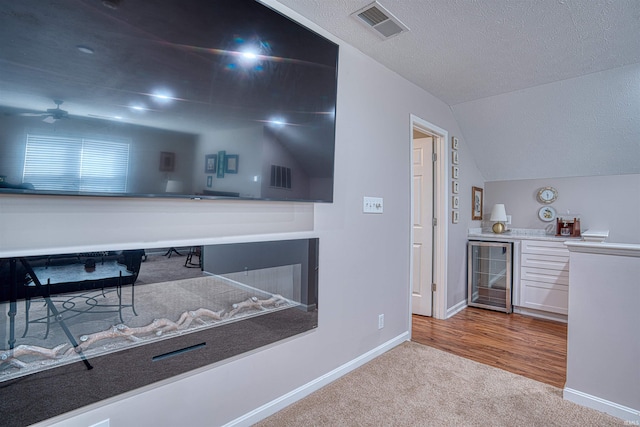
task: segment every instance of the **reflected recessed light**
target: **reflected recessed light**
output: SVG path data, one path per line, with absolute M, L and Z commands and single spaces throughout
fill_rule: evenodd
M 79 45 L 75 47 L 81 52 L 87 54 L 94 54 L 95 50 L 87 46 Z
M 103 0 L 102 3 L 105 7 L 115 10 L 117 10 L 119 5 L 121 2 L 121 0 Z
M 152 92 L 150 95 L 154 101 L 164 104 L 170 102 L 174 100 L 172 93 L 165 89 L 160 89 Z

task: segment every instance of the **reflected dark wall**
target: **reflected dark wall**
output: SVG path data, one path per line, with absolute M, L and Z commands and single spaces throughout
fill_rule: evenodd
M 95 0 L 64 0 L 56 2 L 0 0 L 0 49 L 2 56 L 0 63 L 0 176 L 5 177 L 0 192 L 14 191 L 21 183 L 26 134 L 66 135 L 130 141 L 132 152 L 126 192 L 117 195 L 193 196 L 215 191 L 235 193 L 241 198 L 256 199 L 332 201 L 338 46 L 253 0 L 177 0 L 121 1 L 112 9 Z M 294 168 L 296 176 L 291 189 L 272 188 L 265 173 L 272 164 Z M 236 170 L 222 160 L 216 171 L 205 170 L 205 156 L 223 153 L 240 157 Z M 160 152 L 175 155 L 175 165 L 165 169 L 161 166 Z M 166 193 L 169 180 L 180 185 L 175 193 Z M 43 193 L 37 187 L 23 193 Z M 63 101 L 57 108 L 54 100 Z

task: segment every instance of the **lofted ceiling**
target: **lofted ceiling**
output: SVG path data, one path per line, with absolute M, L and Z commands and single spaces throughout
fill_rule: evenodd
M 451 106 L 463 136 L 485 180 L 496 180 L 635 173 L 640 172 L 640 0 L 378 0 L 380 4 L 411 30 L 384 40 L 350 15 L 373 2 L 369 0 L 277 0 Z
M 640 2 L 636 0 L 421 0 L 379 0 L 380 4 L 409 28 L 409 32 L 384 40 L 368 30 L 350 15 L 373 1 L 369 0 L 278 0 L 284 4 L 450 105 L 461 103 L 640 62 Z

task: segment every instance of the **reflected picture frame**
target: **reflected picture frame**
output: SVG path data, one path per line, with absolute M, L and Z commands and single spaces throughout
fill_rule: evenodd
M 238 174 L 239 155 L 235 154 L 231 154 L 233 155 L 226 155 L 225 162 L 225 173 L 232 174 Z
M 205 173 L 208 174 L 212 174 L 216 173 L 217 159 L 217 155 L 215 154 L 210 154 L 205 156 Z
M 171 152 L 160 152 L 160 160 L 159 171 L 170 172 L 174 171 L 175 167 L 175 153 Z

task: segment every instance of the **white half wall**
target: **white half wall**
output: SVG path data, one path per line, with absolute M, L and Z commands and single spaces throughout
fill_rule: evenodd
M 564 398 L 603 411 L 627 420 L 636 425 L 640 422 L 640 333 L 638 327 L 640 323 L 640 312 L 637 305 L 640 300 L 640 245 L 630 245 L 576 242 L 568 244 L 570 252 L 569 305 L 567 351 L 567 379 L 564 392 Z

